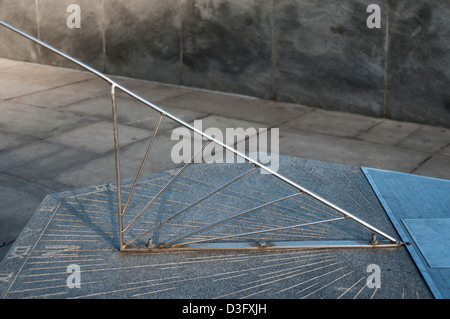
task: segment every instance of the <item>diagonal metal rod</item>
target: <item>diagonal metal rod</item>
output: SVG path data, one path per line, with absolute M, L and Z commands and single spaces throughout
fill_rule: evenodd
M 259 167 L 263 170 L 281 180 L 327 205 L 347 217 L 352 219 L 363 226 L 384 237 L 394 243 L 398 243 L 399 241 L 387 234 L 350 213 L 309 190 L 285 177 L 268 167 L 249 157 L 230 146 L 212 137 L 193 126 L 173 115 L 122 86 L 111 79 L 102 73 L 67 54 L 40 40 L 21 30 L 1 20 L 0 21 L 0 25 L 5 27 L 34 42 L 57 54 L 96 75 L 100 78 L 122 91 L 131 97 L 166 116 L 176 122 L 207 139 L 212 141 L 238 156 Z
M 303 194 L 303 192 L 299 192 L 301 193 L 298 193 L 283 197 L 264 204 L 258 206 L 245 211 L 227 218 L 221 220 L 210 224 L 204 227 L 202 227 L 192 232 L 184 234 L 161 245 L 160 244 L 160 248 L 162 248 L 168 245 L 181 239 L 192 235 L 209 228 L 230 220 L 251 212 L 262 208 L 278 202 L 292 198 L 299 195 Z
M 128 230 L 140 217 L 143 213 L 149 209 L 153 204 L 161 195 L 183 172 L 186 169 L 193 163 L 195 159 L 204 149 L 207 145 L 211 143 L 211 141 L 207 141 L 198 152 L 191 157 L 190 161 L 183 166 L 172 179 L 168 182 L 164 188 L 160 190 L 156 196 L 146 205 L 146 207 L 141 210 L 139 214 L 135 216 L 133 220 L 130 223 L 123 231 L 124 232 Z
M 237 181 L 253 171 L 257 168 L 255 165 L 254 167 L 242 174 L 234 178 L 220 187 L 215 190 L 202 198 L 196 202 L 190 205 L 167 219 L 139 236 L 126 244 L 125 246 L 127 246 L 146 235 L 156 229 L 162 226 L 171 220 L 185 212 L 191 208 L 197 205 L 210 197 L 223 189 Z
M 164 116 L 165 115 L 161 114 L 158 122 L 154 131 L 151 139 L 143 159 L 131 189 L 125 204 L 122 211 L 122 215 L 124 214 L 128 206 L 135 189 L 138 181 L 141 175 L 146 162 L 151 149 L 162 121 L 162 120 Z
M 344 218 L 346 217 L 339 217 L 331 219 L 318 221 L 288 226 L 268 229 L 257 231 L 250 232 L 231 235 L 217 237 L 188 242 L 173 245 L 173 246 L 170 247 L 179 247 L 191 244 L 210 241 L 225 239 L 229 238 L 246 236 L 251 235 L 264 233 L 277 231 L 308 226 L 312 225 L 346 219 Z

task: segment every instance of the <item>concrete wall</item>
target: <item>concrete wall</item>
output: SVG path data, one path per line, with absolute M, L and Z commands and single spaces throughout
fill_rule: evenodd
M 102 71 L 113 74 L 234 93 L 368 115 L 450 127 L 450 91 L 447 87 L 450 82 L 450 0 L 316 0 L 39 0 L 0 0 L 0 18 L 30 33 Z M 6 30 L 0 30 L 0 56 L 15 59 L 61 66 L 72 67 L 69 63 Z M 368 4 L 378 4 L 381 8 L 381 28 L 369 29 L 365 22 L 369 15 L 366 11 Z M 81 9 L 81 28 L 67 28 L 66 21 L 70 14 L 66 12 L 68 4 L 77 3 Z

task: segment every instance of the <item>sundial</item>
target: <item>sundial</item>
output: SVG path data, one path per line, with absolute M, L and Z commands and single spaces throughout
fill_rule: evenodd
M 335 243 L 341 241 L 370 242 L 372 233 L 351 220 L 340 220 L 336 222 L 280 231 L 276 234 L 262 233 L 241 238 L 240 242 L 246 245 L 254 245 L 255 250 L 226 249 L 137 252 L 120 252 L 118 245 L 116 208 L 116 189 L 113 183 L 48 195 L 0 265 L 0 292 L 2 298 L 184 298 L 232 299 L 239 298 L 299 299 L 304 298 L 431 298 L 431 293 L 404 247 L 380 248 L 267 249 L 258 245 L 264 244 L 270 246 L 271 242 L 314 241 Z M 395 230 L 360 168 L 281 156 L 280 171 L 302 180 L 316 191 L 395 235 Z M 153 243 L 158 244 L 173 236 L 209 223 L 205 215 L 217 217 L 244 210 L 251 206 L 286 194 L 291 191 L 271 176 L 257 174 L 254 178 L 236 184 L 206 201 L 191 214 L 179 219 L 175 218 L 153 236 Z M 335 217 L 336 213 L 310 199 L 298 197 L 290 199 L 231 221 L 215 230 L 214 236 L 278 227 L 316 219 L 320 215 Z M 143 221 L 149 224 L 155 223 L 194 200 L 189 191 L 194 187 L 199 194 L 221 184 L 230 172 L 238 173 L 246 169 L 244 164 L 199 164 L 193 166 L 172 185 L 172 190 L 157 201 L 155 208 Z M 145 205 L 178 171 L 174 170 L 142 176 L 136 187 L 136 206 Z M 370 286 L 373 264 L 381 269 L 381 287 Z M 74 267 L 78 267 L 80 278 L 79 287 L 69 288 Z M 134 183 L 131 179 L 122 183 L 124 195 Z M 212 234 L 197 232 L 190 240 L 206 238 Z M 143 237 L 141 245 L 145 245 L 148 239 Z M 257 184 L 250 190 L 247 183 Z M 221 243 L 229 243 L 232 239 L 224 239 Z
M 0 265 L 0 298 L 81 298 L 222 299 L 284 299 L 325 298 L 330 299 L 353 298 L 430 298 L 434 296 L 405 247 L 406 242 L 400 240 L 395 228 L 366 176 L 367 172 L 358 167 L 281 156 L 278 170 L 274 171 L 247 155 L 196 128 L 132 92 L 98 71 L 22 31 L 0 20 L 1 25 L 71 61 L 109 83 L 111 90 L 116 171 L 116 182 L 50 195 L 46 197 Z M 135 179 L 121 179 L 119 126 L 116 92 L 124 93 L 160 115 Z M 171 121 L 196 133 L 204 144 L 182 168 L 146 175 L 142 173 L 162 121 Z M 194 164 L 194 158 L 211 144 L 221 147 L 244 162 Z M 420 228 L 420 222 L 415 219 L 408 222 L 410 228 Z M 427 238 L 416 232 L 419 242 L 427 244 Z M 431 229 L 437 225 L 427 220 L 426 225 Z M 431 250 L 421 245 L 428 255 Z

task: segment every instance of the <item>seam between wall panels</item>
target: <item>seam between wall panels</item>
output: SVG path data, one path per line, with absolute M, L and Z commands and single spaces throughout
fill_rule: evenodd
M 383 113 L 382 115 L 385 119 L 387 115 L 387 101 L 388 79 L 388 68 L 389 46 L 389 36 L 390 18 L 389 20 L 390 12 L 389 0 L 386 0 L 386 27 L 385 44 L 385 48 L 384 52 L 385 56 L 384 71 L 384 87 L 383 108 Z
M 39 0 L 35 0 L 36 21 L 36 32 L 38 40 L 39 39 L 41 39 L 40 34 L 40 23 L 39 4 Z M 39 46 L 37 46 L 38 54 L 38 63 L 42 63 L 41 58 L 41 47 Z

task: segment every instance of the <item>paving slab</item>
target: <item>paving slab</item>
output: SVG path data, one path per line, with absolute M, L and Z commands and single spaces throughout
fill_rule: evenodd
M 98 122 L 68 131 L 49 138 L 46 140 L 78 149 L 85 150 L 94 153 L 103 153 L 114 150 L 114 140 L 112 123 L 104 121 Z M 120 133 L 119 140 L 120 145 L 126 145 L 132 142 L 148 138 L 152 135 L 152 131 L 126 125 L 122 125 L 118 128 Z
M 89 124 L 90 120 L 77 116 L 68 116 L 64 113 L 48 109 L 41 108 L 11 101 L 0 102 L 0 108 L 2 115 L 0 118 L 0 130 L 4 132 L 9 132 L 17 134 L 26 135 L 38 138 L 45 138 L 57 134 L 82 126 Z
M 22 80 L 8 79 L 4 78 L 0 78 L 0 84 L 2 88 L 0 92 L 0 100 L 4 100 L 28 94 L 45 90 L 51 87 L 48 85 L 38 83 L 28 82 Z
M 304 114 L 313 110 L 312 108 L 296 104 L 282 103 L 254 98 L 208 91 L 196 90 L 191 93 L 160 101 L 162 105 L 173 106 L 192 109 L 199 110 L 229 117 L 269 124 L 272 126 L 278 125 L 290 119 Z
M 9 149 L 5 149 L 0 153 L 1 157 L 0 166 L 0 170 L 6 170 L 10 168 L 19 166 L 29 164 L 46 157 L 49 157 L 64 153 L 65 146 L 61 145 L 40 140 L 39 142 L 22 145 L 14 148 Z
M 110 76 L 118 83 L 138 94 L 148 100 L 148 101 L 156 103 L 168 99 L 178 97 L 185 94 L 192 93 L 194 88 L 178 85 L 174 85 L 149 81 L 147 81 L 131 78 L 122 77 L 114 76 Z
M 450 143 L 449 145 L 441 150 L 440 154 L 447 156 L 450 156 Z
M 0 132 L 0 149 L 1 151 L 13 148 L 14 147 L 23 144 L 29 143 L 38 139 L 31 136 L 23 135 L 15 133 L 4 132 Z
M 262 299 L 358 299 L 433 298 L 431 293 L 404 246 L 385 248 L 332 249 L 282 250 L 263 248 L 283 241 L 298 240 L 314 243 L 319 241 L 327 243 L 346 240 L 369 243 L 371 231 L 349 220 L 282 231 L 241 237 L 239 241 L 254 248 L 249 251 L 232 250 L 194 251 L 154 251 L 150 253 L 119 252 L 118 248 L 115 200 L 116 196 L 115 185 L 109 183 L 47 196 L 1 263 L 0 297 L 5 298 L 45 298 L 98 299 L 102 298 L 203 299 L 257 298 Z M 280 172 L 289 173 L 291 178 L 392 235 L 397 236 L 393 227 L 359 167 L 283 157 Z M 156 245 L 181 233 L 194 230 L 212 220 L 235 214 L 249 208 L 292 193 L 292 188 L 281 185 L 279 180 L 256 173 L 217 194 L 186 214 L 179 216 L 150 235 Z M 126 240 L 166 218 L 225 181 L 249 168 L 246 164 L 202 164 L 194 166 L 177 180 L 138 225 L 132 227 L 125 236 Z M 319 204 L 307 196 L 300 196 L 230 221 L 200 234 L 189 235 L 191 240 L 222 234 L 235 234 L 247 230 L 259 230 L 340 215 L 328 207 Z M 140 181 L 124 221 L 128 224 L 136 210 L 151 199 L 177 172 L 172 170 L 144 176 Z M 381 271 L 381 286 L 371 285 L 373 264 Z M 129 192 L 133 180 L 127 180 L 122 183 L 124 196 Z M 79 289 L 73 275 L 73 269 L 79 269 Z M 233 243 L 238 239 L 221 239 L 225 243 Z M 267 246 L 253 246 L 264 242 Z M 321 183 L 331 179 L 334 183 Z
M 369 129 L 383 120 L 380 119 L 367 117 L 356 114 L 349 114 L 341 112 L 331 111 L 315 110 L 295 119 L 285 122 L 283 126 L 300 130 L 321 133 L 334 136 L 353 137 Z
M 118 121 L 123 124 L 148 129 L 154 129 L 159 121 L 160 114 L 156 111 L 145 105 L 129 97 L 122 94 L 117 96 Z M 59 110 L 89 117 L 95 120 L 110 121 L 112 124 L 112 106 L 111 97 L 105 96 L 84 101 L 59 108 Z M 208 114 L 192 110 L 170 107 L 164 107 L 165 110 L 185 121 L 189 122 L 195 119 L 203 117 Z M 180 125 L 172 121 L 165 119 L 163 123 L 163 128 L 167 130 Z
M 92 75 L 86 72 L 82 72 L 75 70 L 31 63 L 13 64 L 14 63 L 9 64 L 5 62 L 4 64 L 10 66 L 6 69 L 2 69 L 2 77 L 47 85 L 52 86 L 63 86 L 72 83 L 79 82 L 84 80 L 93 79 Z
M 412 149 L 431 152 L 436 152 L 447 146 L 450 140 L 450 129 L 440 127 L 424 126 L 397 144 L 397 146 Z
M 37 182 L 36 187 L 42 187 L 46 186 L 55 189 L 69 189 L 72 187 L 70 181 L 59 184 L 51 178 L 53 176 L 62 170 L 63 171 L 79 162 L 84 163 L 89 161 L 95 158 L 96 154 L 71 148 L 63 145 L 42 141 L 39 143 L 34 143 L 17 148 L 7 152 L 1 153 L 0 157 L 5 159 L 2 164 L 1 171 L 5 173 L 27 181 Z M 42 178 L 47 182 L 41 182 Z
M 225 142 L 227 137 L 227 131 L 231 137 L 237 137 L 232 141 L 226 143 L 232 145 L 237 142 L 239 142 L 247 137 L 252 136 L 258 134 L 259 129 L 263 129 L 267 127 L 261 123 L 243 120 L 239 120 L 223 116 L 214 115 L 210 115 L 200 119 L 197 121 L 191 121 L 190 124 L 197 127 L 206 133 L 211 134 L 215 132 L 219 133 L 217 138 Z M 189 135 L 195 138 L 200 138 L 200 134 L 191 134 Z M 237 136 L 242 134 L 235 133 L 235 131 L 245 133 L 245 136 Z
M 439 178 L 450 179 L 450 169 L 448 164 L 450 160 L 450 156 L 445 156 L 435 155 L 420 165 L 414 172 L 414 174 L 432 177 Z
M 346 163 L 351 165 L 372 167 L 404 172 L 410 172 L 415 169 L 428 157 L 427 153 L 416 150 L 412 150 L 371 143 L 355 139 L 349 139 L 340 137 L 328 136 L 305 131 L 295 131 L 283 128 L 280 131 L 279 143 L 280 147 L 280 154 L 340 163 Z
M 363 132 L 356 137 L 369 142 L 371 142 L 388 145 L 394 145 L 400 142 L 421 128 L 421 125 L 416 123 L 412 123 L 395 121 L 387 119 L 384 119 L 383 121 L 368 130 Z
M 14 101 L 26 104 L 47 108 L 55 108 L 71 104 L 100 96 L 110 96 L 110 89 L 106 82 L 97 78 L 91 78 L 91 79 L 59 87 L 55 87 L 51 89 L 33 94 L 29 94 L 21 97 L 15 98 Z

